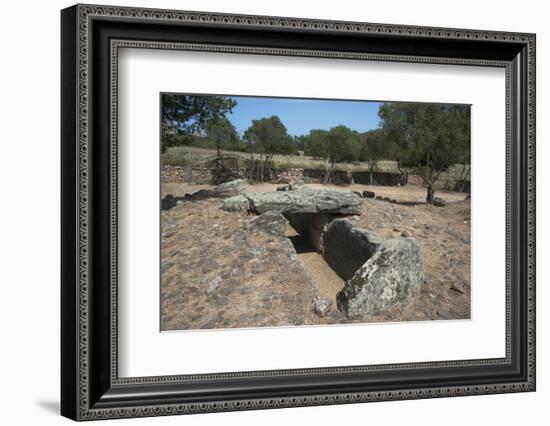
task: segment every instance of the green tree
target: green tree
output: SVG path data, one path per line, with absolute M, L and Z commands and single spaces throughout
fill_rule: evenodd
M 464 160 L 469 155 L 470 145 L 470 107 L 461 105 L 416 104 L 410 103 L 383 103 L 379 109 L 379 116 L 382 121 L 382 128 L 387 139 L 395 142 L 396 146 L 395 154 L 398 161 L 399 167 L 408 167 L 421 176 L 427 189 L 426 202 L 433 205 L 438 181 L 442 172 L 446 171 L 452 165 Z
M 390 142 L 385 139 L 383 129 L 378 128 L 369 131 L 363 134 L 363 145 L 362 145 L 359 157 L 360 161 L 367 162 L 370 176 L 370 184 L 373 185 L 373 173 L 377 170 L 379 161 L 384 158 L 389 158 L 391 150 Z
M 304 154 L 311 157 L 324 159 L 327 157 L 328 143 L 328 133 L 326 130 L 316 129 L 311 129 L 309 134 L 304 137 Z
M 339 125 L 330 129 L 326 137 L 327 144 L 326 153 L 327 171 L 324 179 L 324 183 L 330 183 L 335 167 L 335 164 L 339 162 L 352 162 L 358 160 L 361 147 L 359 135 L 358 133 L 343 125 Z
M 260 166 L 257 171 L 259 180 L 263 181 L 266 173 L 271 174 L 271 169 L 269 166 L 275 154 L 282 154 L 287 155 L 296 153 L 296 148 L 293 142 L 293 138 L 289 135 L 286 128 L 281 121 L 278 116 L 270 116 L 272 117 L 253 120 L 251 126 L 244 132 L 243 139 L 248 146 L 248 150 L 251 154 L 251 159 L 254 164 L 254 154 L 258 154 Z
M 213 143 L 216 148 L 218 157 L 220 156 L 222 150 L 231 150 L 238 151 L 242 149 L 242 146 L 240 138 L 234 126 L 225 116 L 209 124 L 206 128 L 206 137 Z
M 163 153 L 167 147 L 175 145 L 182 139 L 177 136 L 184 135 L 204 134 L 207 126 L 221 119 L 236 106 L 236 101 L 228 97 L 222 96 L 200 96 L 169 94 L 163 94 L 161 98 L 161 145 Z

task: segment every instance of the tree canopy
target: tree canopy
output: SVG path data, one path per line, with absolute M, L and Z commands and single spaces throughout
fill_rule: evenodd
M 465 105 L 448 105 L 409 103 L 385 103 L 380 106 L 379 115 L 385 139 L 393 141 L 396 145 L 394 156 L 401 166 L 411 168 L 423 178 L 428 190 L 427 201 L 432 204 L 436 187 L 440 174 L 454 164 L 469 161 L 470 143 L 470 107 Z
M 268 157 L 272 157 L 275 154 L 292 154 L 296 153 L 296 148 L 293 142 L 293 138 L 288 133 L 286 128 L 278 117 L 274 115 L 268 118 L 263 118 L 256 120 L 252 120 L 251 126 L 244 132 L 243 139 L 247 145 L 248 152 L 264 154 Z
M 358 160 L 361 147 L 359 134 L 351 129 L 343 125 L 339 125 L 330 129 L 327 135 L 327 157 L 331 163 L 342 162 L 352 162 Z
M 162 127 L 162 147 L 163 151 L 169 146 L 175 145 L 178 141 L 177 135 L 188 135 L 203 134 L 206 130 L 207 126 L 220 120 L 235 107 L 236 101 L 228 97 L 222 96 L 201 96 L 170 94 L 163 94 L 161 101 Z
M 215 146 L 219 155 L 221 150 L 225 150 L 238 151 L 243 149 L 242 143 L 237 131 L 231 122 L 225 117 L 224 117 L 209 124 L 206 128 L 206 136 Z

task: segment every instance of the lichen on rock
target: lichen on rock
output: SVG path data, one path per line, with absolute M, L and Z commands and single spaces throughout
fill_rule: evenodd
M 400 305 L 404 306 L 413 302 L 419 293 L 424 274 L 424 262 L 419 243 L 414 238 L 402 238 L 394 240 L 387 240 L 383 242 L 373 256 L 362 265 L 351 278 L 345 283 L 344 288 L 336 295 L 338 309 L 351 319 L 367 318 L 371 315 L 376 315 Z

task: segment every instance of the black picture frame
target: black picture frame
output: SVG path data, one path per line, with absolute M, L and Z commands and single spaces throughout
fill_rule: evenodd
M 528 391 L 535 391 L 535 34 L 284 18 L 87 5 L 76 5 L 61 11 L 62 92 L 61 141 L 62 182 L 61 383 L 61 414 L 75 420 L 83 420 L 286 407 Z M 329 366 L 320 369 L 286 370 L 182 376 L 119 378 L 117 371 L 117 293 L 116 278 L 117 238 L 116 205 L 117 200 L 116 139 L 116 51 L 121 46 L 173 49 L 192 46 L 198 50 L 216 49 L 233 52 L 360 59 L 493 66 L 506 68 L 507 142 L 506 187 L 507 208 L 506 217 L 507 347 L 505 358 L 370 366 Z

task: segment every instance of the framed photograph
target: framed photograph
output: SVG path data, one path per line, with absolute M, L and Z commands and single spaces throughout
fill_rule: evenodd
M 77 5 L 61 11 L 62 87 L 62 368 L 61 413 L 69 419 L 84 420 L 535 391 L 535 34 L 85 5 Z

